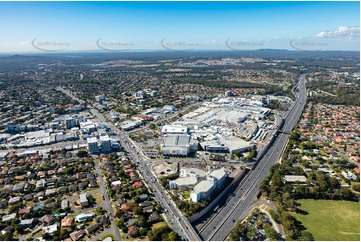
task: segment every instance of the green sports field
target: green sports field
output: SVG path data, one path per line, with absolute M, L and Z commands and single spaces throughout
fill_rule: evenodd
M 302 214 L 292 213 L 302 224 L 307 230 L 313 234 L 315 240 L 354 241 L 360 241 L 360 203 L 345 201 L 321 200 L 314 200 L 304 199 L 302 200 L 296 200 L 301 204 L 298 208 L 309 213 L 306 215 Z

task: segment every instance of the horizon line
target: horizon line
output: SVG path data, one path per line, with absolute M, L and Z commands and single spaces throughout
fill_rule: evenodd
M 93 52 L 102 53 L 118 53 L 151 52 L 166 52 L 170 53 L 195 52 L 236 52 L 259 51 L 268 51 L 266 50 L 274 51 L 278 51 L 301 52 L 360 52 L 360 50 L 339 50 L 335 49 L 335 50 L 330 49 L 320 50 L 302 50 L 292 49 L 270 48 L 266 48 L 264 49 L 248 49 L 250 50 L 245 49 L 241 50 L 223 49 L 200 49 L 180 50 L 158 49 L 145 49 L 123 50 L 108 50 L 110 51 L 104 50 L 61 50 L 57 51 L 51 50 L 45 51 L 47 50 L 39 51 L 18 51 L 0 52 L 0 55 L 15 54 L 58 54 L 65 53 L 63 54 L 70 53 L 95 53 Z

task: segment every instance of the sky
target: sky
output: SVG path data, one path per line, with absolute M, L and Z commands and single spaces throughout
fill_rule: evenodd
M 89 50 L 115 51 L 150 50 L 166 50 L 171 51 L 194 50 L 239 50 L 262 49 L 315 50 L 360 50 L 360 3 L 356 1 L 352 2 L 282 2 L 0 2 L 0 52 L 80 51 Z

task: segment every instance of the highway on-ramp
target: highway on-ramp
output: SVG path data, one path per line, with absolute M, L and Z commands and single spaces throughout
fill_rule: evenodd
M 298 86 L 299 92 L 295 93 L 296 97 L 296 101 L 288 114 L 280 131 L 272 144 L 268 149 L 263 157 L 255 164 L 253 168 L 234 189 L 231 196 L 227 196 L 221 199 L 226 199 L 225 205 L 217 210 L 215 215 L 208 221 L 198 221 L 199 223 L 195 228 L 199 231 L 199 235 L 194 229 L 187 220 L 180 212 L 166 191 L 163 190 L 148 166 L 149 160 L 141 156 L 141 152 L 132 144 L 130 138 L 105 119 L 105 117 L 90 106 L 91 113 L 101 121 L 107 123 L 116 132 L 121 144 L 130 154 L 135 162 L 139 164 L 138 169 L 148 185 L 154 192 L 155 197 L 167 211 L 167 216 L 172 222 L 171 227 L 189 240 L 214 240 L 218 241 L 225 240 L 230 231 L 238 220 L 246 217 L 255 200 L 258 190 L 259 185 L 264 179 L 268 175 L 270 167 L 280 158 L 287 143 L 289 134 L 297 122 L 303 110 L 306 100 L 305 74 L 302 74 L 299 79 Z M 68 95 L 72 94 L 61 88 L 58 89 Z M 72 98 L 77 99 L 73 95 Z

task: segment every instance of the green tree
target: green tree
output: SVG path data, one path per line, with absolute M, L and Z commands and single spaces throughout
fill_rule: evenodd
M 23 204 L 21 203 L 17 203 L 19 204 L 12 205 L 10 206 L 9 211 L 11 213 L 18 212 L 19 209 L 23 207 Z
M 273 175 L 271 180 L 272 182 L 272 187 L 278 189 L 282 187 L 284 185 L 283 182 L 281 174 L 279 170 L 276 170 Z
M 141 227 L 139 230 L 139 234 L 142 236 L 148 235 L 147 234 L 148 231 L 147 228 Z
M 88 156 L 88 152 L 84 150 L 79 150 L 77 154 L 79 158 L 80 157 L 84 157 Z
M 122 228 L 126 226 L 124 224 L 125 222 L 125 218 L 124 217 L 120 217 L 116 222 L 117 223 L 115 223 L 118 228 Z
M 121 210 L 117 210 L 115 214 L 115 217 L 119 219 L 123 217 L 124 212 Z
M 247 238 L 250 240 L 254 240 L 253 239 L 257 234 L 257 230 L 256 228 L 252 226 L 253 227 L 249 227 L 246 236 L 247 234 Z
M 280 240 L 279 239 L 279 235 L 276 230 L 272 228 L 269 224 L 264 224 L 263 227 L 265 231 L 266 237 L 272 241 Z
M 147 232 L 147 236 L 149 240 L 150 241 L 154 241 L 155 239 L 154 238 L 154 234 L 152 230 L 150 230 Z
M 270 210 L 270 212 L 269 213 L 273 220 L 274 220 L 279 223 L 279 216 L 274 210 Z
M 304 231 L 301 231 L 301 234 L 299 238 L 298 239 L 298 240 L 303 241 L 313 241 L 315 240 L 313 236 L 310 232 L 306 231 L 302 230 Z
M 175 232 L 173 231 L 169 233 L 169 237 L 168 235 L 170 241 L 174 241 L 178 240 L 178 234 Z
M 124 226 L 123 226 L 121 230 L 122 230 L 123 233 L 127 233 L 128 231 L 128 227 Z
M 96 206 L 96 199 L 90 194 L 88 195 L 87 196 L 89 203 L 90 204 L 94 206 L 95 204 Z
M 360 183 L 352 183 L 351 187 L 352 187 L 353 190 L 359 192 L 360 190 Z
M 140 227 L 147 227 L 147 220 L 144 216 L 140 216 L 139 221 L 138 219 L 137 225 Z

